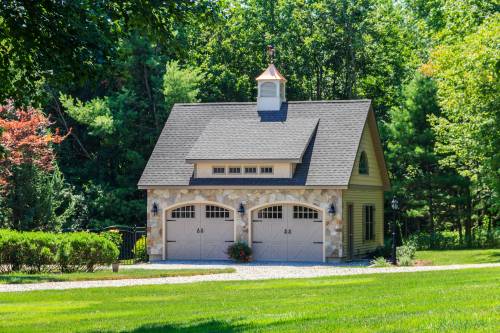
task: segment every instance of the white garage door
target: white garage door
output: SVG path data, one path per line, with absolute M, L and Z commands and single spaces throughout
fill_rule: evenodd
M 321 211 L 299 205 L 274 205 L 252 212 L 252 242 L 253 256 L 254 260 L 269 261 L 311 261 L 318 262 L 323 261 L 323 229 L 322 216 Z
M 226 251 L 228 246 L 234 241 L 234 219 L 233 212 L 224 208 L 215 205 L 195 204 L 191 204 L 168 211 L 166 218 L 166 255 L 168 259 L 188 260 L 207 259 L 212 259 L 216 260 L 227 259 Z

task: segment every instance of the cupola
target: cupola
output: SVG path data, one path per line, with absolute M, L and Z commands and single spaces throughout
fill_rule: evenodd
M 286 101 L 285 90 L 286 79 L 276 68 L 273 62 L 274 50 L 272 46 L 268 46 L 268 52 L 270 55 L 271 63 L 263 73 L 256 78 L 258 86 L 257 109 L 259 111 L 269 111 L 280 110 L 281 104 L 282 102 Z

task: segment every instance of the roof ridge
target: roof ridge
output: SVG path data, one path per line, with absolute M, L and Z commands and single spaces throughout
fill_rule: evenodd
M 248 105 L 255 105 L 258 103 L 254 102 L 200 102 L 198 103 L 175 103 L 175 106 L 187 106 L 206 105 L 243 105 L 241 104 Z
M 371 102 L 371 99 L 357 99 L 353 100 L 319 100 L 299 101 L 289 101 L 286 103 L 292 104 L 296 104 L 305 103 L 309 104 L 310 103 L 352 103 L 367 102 Z
M 282 103 L 295 104 L 304 104 L 325 103 L 323 104 L 330 103 L 352 103 L 367 102 L 371 102 L 371 99 L 353 99 L 349 100 L 319 100 L 297 101 L 287 101 Z M 199 102 L 197 103 L 175 103 L 175 106 L 186 106 L 207 105 L 256 105 L 256 102 Z

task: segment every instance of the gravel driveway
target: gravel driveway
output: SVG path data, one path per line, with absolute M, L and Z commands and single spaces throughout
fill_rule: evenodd
M 337 276 L 384 273 L 415 272 L 449 270 L 490 267 L 500 267 L 500 263 L 436 266 L 398 267 L 379 268 L 357 267 L 346 265 L 339 266 L 327 265 L 293 264 L 246 264 L 199 262 L 161 262 L 163 263 L 132 265 L 125 268 L 167 269 L 212 268 L 223 268 L 234 267 L 237 272 L 209 275 L 201 275 L 197 276 L 118 280 L 94 281 L 52 282 L 28 284 L 0 285 L 0 292 L 17 292 L 39 290 L 58 290 L 80 288 L 116 287 L 140 285 L 151 285 L 172 284 L 191 283 L 209 281 L 259 280 L 266 279 L 297 278 L 306 278 L 326 276 Z

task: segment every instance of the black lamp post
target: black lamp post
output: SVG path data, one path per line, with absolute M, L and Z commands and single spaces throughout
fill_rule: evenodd
M 399 206 L 398 200 L 397 200 L 395 196 L 394 196 L 391 202 L 391 207 L 393 211 L 392 232 L 392 254 L 391 261 L 393 265 L 397 265 L 396 250 L 396 211 L 398 210 Z

